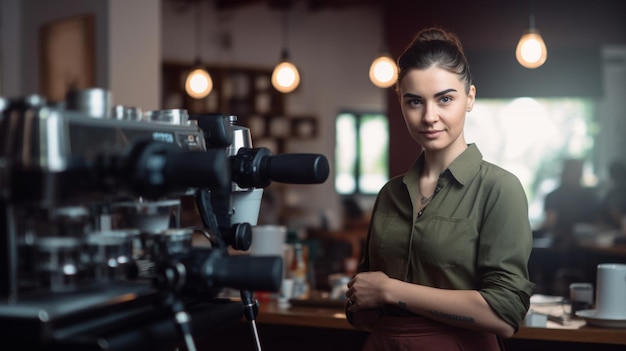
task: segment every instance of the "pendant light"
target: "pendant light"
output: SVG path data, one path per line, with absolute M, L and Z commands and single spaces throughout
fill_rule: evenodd
M 195 99 L 200 99 L 204 98 L 210 94 L 213 88 L 213 82 L 211 77 L 208 72 L 202 64 L 200 57 L 201 47 L 201 31 L 200 27 L 201 23 L 201 19 L 202 7 L 200 6 L 202 2 L 198 1 L 197 3 L 199 8 L 196 9 L 196 60 L 194 66 L 186 77 L 185 84 L 185 90 L 189 96 Z
M 283 8 L 282 17 L 282 34 L 283 46 L 281 60 L 273 70 L 271 78 L 271 82 L 276 90 L 282 93 L 289 93 L 295 90 L 300 85 L 300 76 L 297 68 L 290 60 L 287 48 L 287 23 L 286 10 Z
M 369 73 L 370 81 L 376 86 L 382 88 L 388 88 L 395 84 L 398 76 L 398 69 L 396 63 L 386 49 L 386 44 L 384 43 L 386 39 L 386 32 L 384 29 L 382 37 L 383 43 L 382 48 L 378 57 L 374 59 L 370 66 Z M 380 10 L 379 12 L 385 20 L 387 11 L 385 0 L 379 2 Z M 385 25 L 383 22 L 383 28 Z
M 369 77 L 372 83 L 376 86 L 382 88 L 387 88 L 391 86 L 395 83 L 397 79 L 398 73 L 397 65 L 389 54 L 384 52 L 374 60 L 371 65 L 369 71 Z
M 542 37 L 539 32 L 535 27 L 533 10 L 531 1 L 530 22 L 529 29 L 523 34 L 517 45 L 516 52 L 516 57 L 519 63 L 524 67 L 531 69 L 537 68 L 544 64 L 547 58 L 547 49 Z

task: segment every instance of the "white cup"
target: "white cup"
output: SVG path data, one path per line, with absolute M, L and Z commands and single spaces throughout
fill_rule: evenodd
M 536 327 L 541 328 L 541 327 L 545 328 L 547 326 L 547 322 L 548 318 L 547 314 L 529 310 L 526 315 L 524 321 L 526 326 L 529 327 Z
M 595 316 L 599 318 L 612 319 L 626 319 L 626 264 L 604 263 L 597 266 L 596 302 L 596 311 Z
M 287 269 L 285 261 L 285 245 L 287 230 L 286 226 L 274 225 L 261 225 L 252 227 L 252 241 L 248 251 L 251 256 L 279 256 L 283 262 L 283 271 L 282 275 L 284 280 L 286 269 Z
M 288 303 L 291 298 L 293 297 L 294 285 L 294 281 L 295 280 L 286 278 L 282 280 L 280 292 L 279 301 L 281 303 Z
M 250 248 L 250 256 L 277 256 L 284 257 L 284 245 L 286 238 L 287 230 L 285 226 L 277 225 L 261 225 L 252 227 L 252 240 Z
M 238 191 L 231 193 L 234 212 L 231 217 L 231 221 L 233 224 L 238 223 L 248 223 L 253 226 L 257 225 L 260 208 L 263 194 L 263 188 L 253 188 L 255 189 L 244 191 Z

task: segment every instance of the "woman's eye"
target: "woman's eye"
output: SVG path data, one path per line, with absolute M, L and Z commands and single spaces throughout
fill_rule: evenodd
M 412 106 L 416 106 L 420 104 L 421 104 L 421 100 L 417 99 L 412 99 L 407 101 L 408 105 Z
M 452 101 L 452 98 L 448 96 L 444 96 L 439 100 L 443 103 L 448 103 Z

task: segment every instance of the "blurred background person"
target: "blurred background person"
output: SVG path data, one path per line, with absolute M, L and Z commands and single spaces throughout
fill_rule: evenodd
M 559 185 L 551 192 L 547 194 L 544 200 L 544 208 L 545 220 L 542 227 L 534 233 L 536 237 L 546 237 L 552 239 L 549 247 L 541 249 L 534 248 L 529 264 L 529 268 L 531 280 L 537 284 L 537 292 L 550 295 L 567 296 L 569 292 L 569 284 L 576 281 L 586 281 L 585 269 L 580 266 L 580 251 L 577 246 L 577 236 L 584 235 L 592 235 L 600 222 L 599 197 L 595 189 L 583 185 L 583 159 L 563 159 Z
M 597 223 L 599 218 L 599 212 L 598 208 L 599 202 L 598 196 L 593 188 L 582 185 L 583 167 L 583 161 L 579 159 L 566 159 L 563 161 L 559 186 L 545 196 L 544 203 L 545 221 L 542 228 L 544 235 L 548 235 L 554 238 L 553 246 L 572 246 L 575 242 L 573 236 L 576 224 L 580 223 L 593 225 Z
M 626 213 L 626 163 L 620 160 L 616 160 L 610 164 L 608 171 L 609 179 L 609 186 L 606 192 L 602 198 L 601 209 L 601 217 L 602 223 L 606 225 L 609 229 L 623 229 L 623 218 Z

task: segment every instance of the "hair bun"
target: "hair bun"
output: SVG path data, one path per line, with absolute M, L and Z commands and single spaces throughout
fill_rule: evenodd
M 416 33 L 412 41 L 398 58 L 397 62 L 398 70 L 398 81 L 400 81 L 405 77 L 406 73 L 413 69 L 426 69 L 432 66 L 436 66 L 455 74 L 465 83 L 466 94 L 468 93 L 472 84 L 472 79 L 468 63 L 460 41 L 456 34 L 445 30 L 439 27 L 434 26 L 425 28 Z
M 430 27 L 432 28 L 428 28 L 424 29 L 418 33 L 418 40 L 422 41 L 439 40 L 447 40 L 447 38 L 446 34 L 442 29 L 434 27 Z
M 441 28 L 437 27 L 430 27 L 422 30 L 418 33 L 416 37 L 416 41 L 427 42 L 436 40 L 449 42 L 456 46 L 460 49 L 462 47 L 459 39 L 455 34 L 448 32 Z

